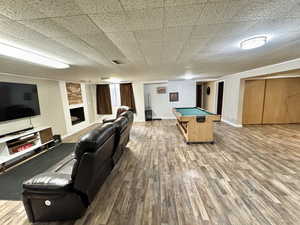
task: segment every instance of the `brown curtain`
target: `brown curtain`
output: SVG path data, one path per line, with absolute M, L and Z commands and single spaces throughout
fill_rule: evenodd
M 108 84 L 100 84 L 102 85 L 97 85 L 96 91 L 97 105 L 97 114 L 112 114 L 111 98 L 110 93 L 110 89 Z
M 121 104 L 122 105 L 130 107 L 130 108 L 134 113 L 136 112 L 134 96 L 132 85 L 131 83 L 123 83 L 125 84 L 120 84 L 120 88 Z

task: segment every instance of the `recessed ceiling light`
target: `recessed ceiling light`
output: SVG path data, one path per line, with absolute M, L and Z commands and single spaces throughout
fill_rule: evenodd
M 1 43 L 0 44 L 0 55 L 3 55 L 11 57 L 22 60 L 41 65 L 58 69 L 63 69 L 71 67 L 67 64 L 57 61 L 33 52 L 16 47 L 9 45 Z
M 265 36 L 257 36 L 259 37 L 254 37 L 243 41 L 240 43 L 240 47 L 243 49 L 247 50 L 248 49 L 252 49 L 260 47 L 266 44 L 268 40 L 269 39 Z

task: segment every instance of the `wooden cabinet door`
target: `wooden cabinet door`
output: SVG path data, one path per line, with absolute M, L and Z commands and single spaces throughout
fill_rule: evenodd
M 284 78 L 282 79 L 270 79 L 266 81 L 265 106 L 264 108 L 263 121 L 264 124 L 270 124 L 293 123 L 300 123 L 300 78 Z
M 265 80 L 249 80 L 245 82 L 244 98 L 243 105 L 243 124 L 262 124 L 263 113 L 264 107 L 265 85 Z

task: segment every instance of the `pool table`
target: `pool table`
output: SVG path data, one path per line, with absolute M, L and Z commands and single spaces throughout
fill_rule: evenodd
M 173 112 L 177 119 L 177 124 L 176 124 L 184 136 L 185 140 L 188 144 L 193 143 L 203 143 L 207 142 L 212 143 L 214 142 L 213 131 L 213 122 L 220 121 L 220 115 L 215 114 L 198 107 L 189 107 L 185 108 L 173 108 Z

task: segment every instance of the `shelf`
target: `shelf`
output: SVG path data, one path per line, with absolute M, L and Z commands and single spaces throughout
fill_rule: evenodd
M 0 138 L 0 143 L 5 143 L 11 141 L 11 140 L 19 138 L 30 134 L 38 132 L 42 130 L 44 130 L 48 128 L 51 128 L 49 127 L 42 127 L 38 128 L 35 128 L 31 130 L 29 130 L 19 134 L 6 136 L 2 138 Z
M 20 159 L 27 154 L 28 154 L 53 141 L 52 131 L 50 127 L 40 127 L 42 128 L 37 128 L 30 130 L 24 132 L 16 135 L 12 135 L 0 138 L 0 164 L 2 165 L 13 164 L 15 161 Z M 20 151 L 15 151 L 19 148 Z M 21 151 L 23 145 L 24 149 Z
M 34 134 L 34 135 L 27 138 L 17 140 L 13 142 L 7 142 L 7 146 L 10 147 L 14 147 L 16 145 L 23 145 L 18 143 L 23 143 L 23 144 L 27 142 L 27 141 L 36 140 L 38 139 L 38 135 L 36 134 Z
M 14 155 L 15 154 L 19 152 L 13 152 L 13 150 L 18 148 L 27 144 L 29 144 L 33 142 L 41 140 L 38 138 L 34 138 L 36 139 L 29 140 L 21 144 L 15 146 L 9 147 L 9 151 L 10 155 Z M 38 144 L 33 144 L 32 148 L 33 147 L 37 145 Z M 27 151 L 25 150 L 24 150 L 22 151 Z
M 38 145 L 35 145 L 23 151 L 15 153 L 7 157 L 0 157 L 0 164 L 5 163 L 13 159 L 15 159 L 25 154 L 35 150 L 36 149 L 42 146 L 41 144 L 36 144 Z

